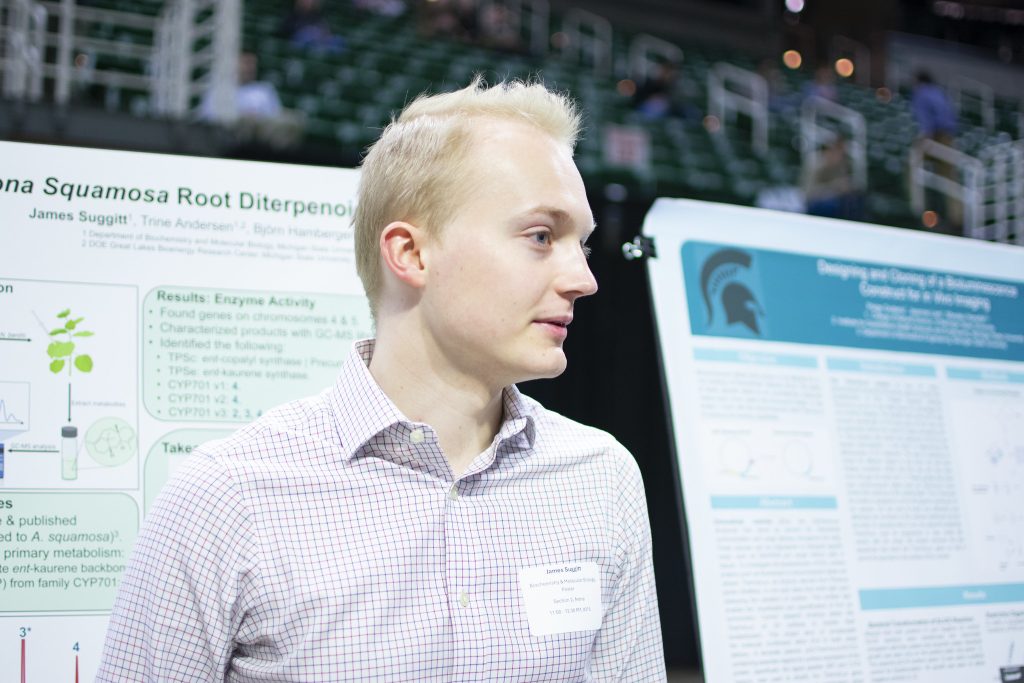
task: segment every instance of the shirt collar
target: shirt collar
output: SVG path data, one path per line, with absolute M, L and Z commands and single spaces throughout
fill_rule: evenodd
M 515 385 L 509 385 L 503 389 L 502 395 L 503 409 L 503 423 L 497 435 L 497 443 L 512 440 L 526 439 L 523 445 L 527 448 L 532 448 L 535 440 L 535 407 L 523 396 Z
M 354 342 L 330 393 L 344 459 L 348 461 L 357 455 L 367 443 L 379 434 L 394 427 L 403 425 L 410 430 L 414 423 L 406 417 L 383 391 L 371 374 L 368 367 L 375 348 L 375 339 L 364 339 Z M 512 439 L 531 449 L 535 440 L 535 407 L 519 391 L 514 384 L 504 388 L 502 393 L 503 421 L 496 438 L 496 444 Z

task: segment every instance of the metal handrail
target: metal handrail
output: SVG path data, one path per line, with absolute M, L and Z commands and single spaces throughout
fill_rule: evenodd
M 238 59 L 241 43 L 241 0 L 223 0 L 219 3 L 208 0 L 176 0 L 165 7 L 158 24 L 153 64 L 155 85 L 154 102 L 156 112 L 182 119 L 197 114 L 198 105 L 193 106 L 192 102 L 198 95 L 208 95 L 209 103 L 207 110 L 215 122 L 230 123 L 237 118 L 236 98 Z M 193 49 L 196 38 L 212 37 L 212 43 L 198 50 Z M 200 11 L 212 10 L 211 14 L 199 20 Z M 205 73 L 195 74 L 205 69 Z
M 963 205 L 963 234 L 973 237 L 981 237 L 982 215 L 982 201 L 981 182 L 984 172 L 984 166 L 980 160 L 934 140 L 926 139 L 920 141 L 912 147 L 910 155 L 910 195 L 912 208 L 919 213 L 924 210 L 924 194 L 926 187 L 935 190 L 955 201 L 960 201 Z M 944 162 L 951 165 L 963 177 L 962 181 L 945 177 L 925 167 L 926 159 Z
M 659 56 L 678 67 L 682 65 L 684 54 L 681 48 L 672 43 L 648 34 L 638 34 L 632 41 L 629 48 L 629 60 L 630 78 L 639 83 L 646 81 L 649 77 L 652 64 L 651 55 Z
M 7 14 L 9 27 L 0 27 L 3 31 L 5 53 L 0 63 L 3 67 L 3 92 L 5 96 L 16 98 L 26 98 L 33 101 L 39 99 L 42 93 L 42 72 L 41 67 L 44 53 L 43 34 L 47 21 L 46 9 L 30 0 L 13 0 Z
M 708 111 L 719 119 L 723 126 L 734 118 L 737 113 L 747 114 L 752 119 L 751 140 L 752 146 L 759 155 L 768 153 L 769 139 L 768 88 L 766 79 L 758 74 L 723 62 L 718 62 L 712 66 L 708 73 Z M 744 88 L 746 92 L 729 89 L 736 86 Z
M 112 71 L 97 70 L 91 73 L 88 78 L 88 82 L 108 86 L 146 91 L 150 89 L 152 81 L 150 76 Z M 45 76 L 51 78 L 57 77 L 61 69 L 60 65 L 54 64 L 43 64 L 41 68 Z
M 114 88 L 131 88 L 150 92 L 152 112 L 182 119 L 192 113 L 198 87 L 208 91 L 214 105 L 210 110 L 217 121 L 230 122 L 235 118 L 238 55 L 241 44 L 241 0 L 168 0 L 159 16 L 81 6 L 73 0 L 9 0 L 6 26 L 0 26 L 0 38 L 4 39 L 4 53 L 0 58 L 5 96 L 20 99 L 42 97 L 44 78 L 54 81 L 53 98 L 59 106 L 70 102 L 73 84 L 91 82 Z M 125 29 L 144 32 L 140 39 L 120 40 L 90 36 L 86 31 L 94 23 L 105 23 L 115 31 Z M 142 61 L 141 73 L 98 65 L 90 58 L 108 56 Z M 208 44 L 195 50 L 197 39 Z
M 91 49 L 110 56 L 129 57 L 146 61 L 152 54 L 151 46 L 106 39 L 96 38 L 88 36 L 76 35 L 71 38 L 72 49 Z M 61 39 L 60 33 L 48 32 L 44 36 L 46 46 L 59 46 Z
M 81 5 L 76 7 L 76 16 L 84 21 L 91 21 L 113 25 L 114 26 L 155 30 L 158 18 L 152 15 L 147 15 L 108 9 L 104 9 Z M 51 0 L 39 0 L 37 1 L 51 12 L 59 10 L 64 3 Z
M 566 56 L 575 56 L 577 62 L 582 64 L 585 43 L 589 46 L 593 63 L 594 73 L 605 74 L 611 72 L 612 58 L 612 26 L 608 20 L 596 14 L 581 9 L 572 9 L 565 12 L 563 19 L 562 30 L 567 36 L 569 49 L 562 53 Z M 591 33 L 587 34 L 581 30 L 585 27 L 590 27 Z
M 192 59 L 192 64 L 193 68 L 208 68 L 214 66 L 216 57 L 214 50 L 205 49 L 204 50 L 194 53 Z
M 994 145 L 983 150 L 979 155 L 979 159 L 988 171 L 986 178 L 991 177 L 992 183 L 983 185 L 981 226 L 979 230 L 981 238 L 1002 242 L 1013 242 L 1024 245 L 1024 140 L 1016 140 Z
M 859 188 L 864 189 L 868 188 L 867 163 L 867 143 L 866 122 L 864 116 L 856 111 L 820 97 L 809 97 L 801 105 L 802 164 L 806 169 L 817 157 L 820 145 L 829 142 L 835 134 L 834 130 L 819 123 L 819 118 L 829 120 L 847 128 L 850 142 L 848 152 L 851 160 L 854 179 Z

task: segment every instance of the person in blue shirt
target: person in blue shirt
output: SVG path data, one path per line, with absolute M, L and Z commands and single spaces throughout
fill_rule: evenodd
M 923 140 L 930 139 L 949 147 L 953 147 L 957 128 L 957 114 L 945 91 L 935 83 L 927 71 L 919 71 L 916 76 L 911 99 L 911 109 L 919 130 L 919 138 L 914 144 L 919 146 Z M 963 220 L 963 205 L 960 199 L 946 194 L 945 209 L 940 226 L 946 231 L 959 233 Z M 955 182 L 959 181 L 959 171 L 950 163 L 943 161 L 936 161 L 933 166 L 934 172 Z
M 957 120 L 956 113 L 945 92 L 941 87 L 934 83 L 929 73 L 922 71 L 917 74 L 915 86 L 912 94 L 911 105 L 912 112 L 919 129 L 920 135 L 927 138 L 933 139 L 943 144 L 951 145 L 957 129 Z

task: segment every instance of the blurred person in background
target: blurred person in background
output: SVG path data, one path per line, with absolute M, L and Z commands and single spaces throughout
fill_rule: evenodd
M 783 74 L 776 64 L 776 60 L 772 58 L 764 58 L 758 63 L 757 72 L 765 81 L 768 91 L 768 105 L 771 112 L 789 115 L 795 112 L 800 102 L 800 94 L 792 92 Z
M 864 220 L 864 188 L 857 185 L 852 172 L 852 166 L 847 152 L 846 139 L 838 134 L 816 155 L 814 159 L 803 172 L 802 185 L 806 201 L 807 213 L 812 215 L 853 220 Z
M 948 146 L 952 146 L 957 130 L 957 116 L 952 104 L 943 89 L 935 83 L 928 71 L 922 71 L 917 73 L 911 99 L 911 109 L 921 137 L 931 139 Z
M 295 0 L 292 8 L 283 20 L 280 27 L 279 33 L 290 40 L 295 47 L 331 53 L 341 53 L 344 49 L 344 41 L 340 36 L 333 34 L 322 8 L 320 0 Z
M 239 144 L 255 143 L 267 145 L 276 149 L 284 149 L 296 145 L 302 137 L 305 121 L 300 113 L 284 108 L 274 84 L 258 79 L 258 57 L 253 53 L 243 52 L 238 59 L 238 82 L 235 91 L 236 118 L 231 126 Z M 216 123 L 220 121 L 211 92 L 207 91 L 200 105 L 199 114 L 201 120 Z
M 394 17 L 401 16 L 406 10 L 406 5 L 404 0 L 353 0 L 353 4 L 356 8 L 379 16 Z
M 473 43 L 479 39 L 479 25 L 477 0 L 420 0 L 417 9 L 417 25 L 420 36 L 424 38 L 441 38 Z
M 488 3 L 481 12 L 479 19 L 481 44 L 486 47 L 511 52 L 518 52 L 522 50 L 522 46 L 518 29 L 514 16 L 506 6 L 495 3 Z
M 645 121 L 656 121 L 671 117 L 693 120 L 699 120 L 702 115 L 699 109 L 688 101 L 685 91 L 685 85 L 680 76 L 679 66 L 668 58 L 660 57 L 655 60 L 654 69 L 637 88 L 633 98 L 633 107 Z
M 805 99 L 813 97 L 818 97 L 833 102 L 838 102 L 839 97 L 834 70 L 830 65 L 823 64 L 816 68 L 813 80 L 807 83 L 803 89 L 803 95 Z
M 637 88 L 633 100 L 635 108 L 645 120 L 653 121 L 664 119 L 676 110 L 674 104 L 677 85 L 678 71 L 675 65 L 669 60 L 662 58 L 657 60 L 653 70 Z
M 954 147 L 958 124 L 956 112 L 945 91 L 934 82 L 930 73 L 924 70 L 917 72 L 911 98 L 911 110 L 918 127 L 918 137 L 914 144 L 919 145 L 925 140 L 931 140 L 949 147 Z M 963 213 L 963 204 L 959 199 L 943 194 L 945 198 L 945 214 L 940 216 L 940 229 L 958 231 L 962 227 Z M 933 162 L 936 173 L 955 182 L 959 182 L 958 170 L 949 162 L 937 160 Z

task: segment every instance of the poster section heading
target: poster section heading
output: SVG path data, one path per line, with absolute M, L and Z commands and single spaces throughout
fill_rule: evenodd
M 1024 283 L 822 256 L 815 256 L 688 240 L 682 247 L 683 274 L 692 334 L 697 335 L 986 358 L 1024 362 Z
M 139 187 L 123 185 L 108 185 L 64 180 L 50 175 L 41 181 L 31 178 L 0 178 L 0 193 L 30 195 L 40 194 L 61 201 L 71 202 L 77 199 L 89 199 L 132 204 L 174 204 L 180 207 L 192 207 L 250 211 L 287 215 L 296 218 L 307 216 L 322 216 L 338 218 L 351 218 L 354 212 L 354 202 L 350 198 L 339 202 L 294 198 L 273 197 L 261 192 L 249 191 L 227 191 L 218 189 L 181 186 L 171 188 Z

